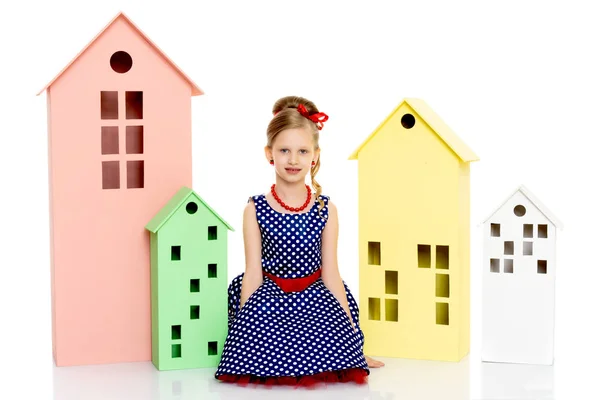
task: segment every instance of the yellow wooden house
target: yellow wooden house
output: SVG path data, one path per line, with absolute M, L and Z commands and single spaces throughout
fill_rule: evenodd
M 469 353 L 470 343 L 470 162 L 479 160 L 477 156 L 442 120 L 425 102 L 419 99 L 407 98 L 374 130 L 349 158 L 358 160 L 359 258 L 359 291 L 360 323 L 365 335 L 365 353 L 374 356 L 449 361 L 459 361 Z

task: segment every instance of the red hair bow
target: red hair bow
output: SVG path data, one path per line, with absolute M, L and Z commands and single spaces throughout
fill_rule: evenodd
M 318 129 L 321 130 L 323 127 L 323 123 L 327 121 L 329 117 L 328 116 L 328 115 L 322 112 L 316 113 L 309 115 L 308 111 L 304 105 L 300 104 L 297 108 L 299 113 L 316 124 Z

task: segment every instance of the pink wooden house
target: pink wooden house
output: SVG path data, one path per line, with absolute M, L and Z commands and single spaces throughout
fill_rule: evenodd
M 191 131 L 191 96 L 204 94 L 127 16 L 120 12 L 39 94 L 46 91 L 48 108 L 50 215 L 53 355 L 57 366 L 142 361 L 151 360 L 151 323 L 149 238 L 144 225 L 181 187 L 192 185 Z

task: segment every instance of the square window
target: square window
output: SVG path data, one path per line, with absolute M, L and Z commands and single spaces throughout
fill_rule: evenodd
M 126 154 L 143 154 L 143 126 L 126 126 Z
M 495 223 L 491 223 L 491 236 L 494 237 L 500 237 L 501 235 L 501 230 L 500 232 L 501 226 L 502 225 Z
M 523 255 L 533 255 L 533 242 L 529 241 L 524 241 L 523 244 Z
M 133 161 L 127 161 L 127 188 L 144 188 L 144 160 L 135 160 Z
M 490 272 L 495 273 L 499 273 L 500 271 L 500 259 L 493 258 L 491 259 L 490 260 Z
M 211 278 L 216 278 L 217 276 L 217 264 L 208 264 L 208 277 Z
M 418 244 L 418 267 L 421 268 L 430 268 L 431 266 L 431 246 L 429 245 Z
M 199 305 L 193 305 L 191 306 L 190 307 L 190 319 L 199 319 L 200 313 L 200 309 Z
M 101 112 L 101 119 L 118 119 L 118 91 L 101 91 L 101 100 L 100 98 L 101 106 L 100 104 Z
M 139 91 L 126 91 L 126 119 L 143 119 L 143 92 Z
M 181 339 L 181 325 L 173 325 L 171 331 L 171 336 L 172 340 L 177 340 Z
M 538 238 L 548 238 L 548 232 L 547 227 L 549 227 L 545 224 L 542 224 L 538 225 Z
M 533 238 L 533 224 L 524 224 L 523 227 L 523 237 L 526 238 Z
M 199 292 L 200 290 L 200 284 L 199 279 L 191 279 L 190 282 L 190 292 Z
M 513 259 L 504 259 L 504 272 L 507 273 L 513 273 Z
M 181 344 L 172 344 L 172 358 L 181 358 Z
M 505 241 L 504 244 L 504 254 L 507 255 L 514 255 L 514 242 L 512 241 Z
M 120 189 L 120 184 L 119 161 L 103 161 L 102 164 L 102 189 Z
M 101 154 L 118 154 L 119 150 L 118 127 L 116 126 L 101 126 Z
M 380 242 L 368 242 L 368 264 L 371 265 L 381 265 L 381 249 Z
M 178 246 L 171 246 L 171 260 L 173 261 L 177 261 L 181 260 L 181 246 L 177 245 Z
M 209 226 L 208 229 L 208 240 L 216 240 L 217 238 L 217 226 Z
M 541 274 L 547 274 L 547 260 L 538 260 L 537 263 L 537 272 Z

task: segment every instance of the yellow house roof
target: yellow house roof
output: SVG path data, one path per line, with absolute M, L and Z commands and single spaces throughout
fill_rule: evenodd
M 480 159 L 423 100 L 414 98 L 405 98 L 388 116 L 366 139 L 349 157 L 350 160 L 357 159 L 359 153 L 400 108 L 405 103 L 409 105 L 427 124 L 449 147 L 463 162 L 468 162 L 477 161 Z
M 120 12 L 82 49 L 43 89 L 41 89 L 37 94 L 38 96 L 51 86 L 90 46 L 112 25 L 120 18 L 127 22 L 159 55 L 163 57 L 166 62 L 190 84 L 192 91 L 191 95 L 194 96 L 203 95 L 204 93 L 175 63 L 153 42 L 149 38 L 146 34 L 131 21 L 131 19 L 122 12 Z

